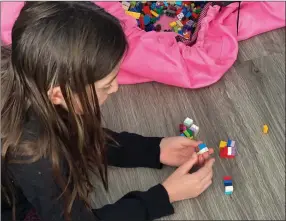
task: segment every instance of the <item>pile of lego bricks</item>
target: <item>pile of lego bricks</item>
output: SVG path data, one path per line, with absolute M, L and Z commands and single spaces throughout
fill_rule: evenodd
M 234 189 L 233 188 L 232 177 L 230 176 L 225 176 L 223 179 L 225 190 L 226 191 L 224 191 L 226 195 L 230 195 L 232 194 Z
M 235 141 L 234 141 L 230 139 L 229 138 L 227 142 L 222 140 L 222 142 L 221 140 L 219 145 L 220 153 L 220 157 L 223 158 L 234 158 L 236 154 L 236 148 Z
M 170 32 L 172 31 L 183 37 L 184 39 L 189 40 L 191 39 L 192 35 L 195 31 L 200 14 L 206 3 L 205 1 L 199 1 L 195 2 L 189 1 L 175 1 L 171 2 L 161 1 L 152 1 L 148 2 L 144 1 L 138 2 L 134 1 L 126 2 L 128 1 L 122 2 L 122 6 L 127 14 L 137 19 L 138 25 L 140 28 L 146 31 L 155 31 L 159 32 L 161 31 Z M 172 22 L 169 23 L 169 29 L 162 29 L 162 26 L 158 22 L 162 16 L 166 16 L 172 18 Z
M 195 135 L 196 137 L 199 131 L 199 127 L 198 126 L 194 124 L 192 119 L 187 117 L 182 124 L 179 125 L 180 131 L 181 136 L 182 136 L 186 137 L 190 139 L 194 139 Z M 202 143 L 198 145 L 199 150 L 198 154 L 202 154 L 208 151 L 209 150 L 206 144 Z

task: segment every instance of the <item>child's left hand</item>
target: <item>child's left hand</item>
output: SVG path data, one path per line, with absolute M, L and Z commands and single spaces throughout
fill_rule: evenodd
M 183 164 L 190 159 L 192 153 L 197 152 L 199 151 L 198 146 L 198 145 L 203 142 L 199 141 L 192 140 L 188 138 L 180 136 L 176 136 L 178 137 L 167 137 L 162 139 L 160 145 L 161 150 L 160 157 L 160 162 L 163 164 L 171 166 L 177 166 L 177 167 Z M 203 165 L 204 163 L 214 152 L 213 148 L 209 148 L 209 151 L 199 156 L 198 164 Z

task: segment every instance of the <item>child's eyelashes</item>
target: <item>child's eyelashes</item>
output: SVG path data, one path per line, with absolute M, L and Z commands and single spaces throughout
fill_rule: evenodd
M 103 88 L 106 90 L 110 89 L 112 85 L 109 85 Z

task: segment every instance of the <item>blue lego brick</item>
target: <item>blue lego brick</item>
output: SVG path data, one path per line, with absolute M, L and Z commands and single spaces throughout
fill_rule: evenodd
M 234 192 L 225 192 L 226 195 L 230 195 Z
M 175 1 L 176 5 L 182 6 L 180 5 L 182 5 L 182 1 Z
M 190 11 L 186 13 L 185 17 L 187 17 L 187 18 L 191 17 L 192 13 Z
M 230 147 L 231 145 L 232 140 L 230 139 L 228 139 L 227 143 L 227 147 Z
M 152 3 L 151 5 L 151 9 L 154 10 L 156 7 L 156 3 Z
M 233 186 L 232 181 L 228 180 L 226 181 L 224 181 L 224 186 Z
M 150 15 L 145 15 L 144 18 L 144 25 L 148 25 L 149 24 L 151 20 L 149 16 Z
M 184 136 L 185 137 L 184 133 L 181 133 L 180 136 Z
M 168 3 L 165 1 L 163 2 L 166 7 L 168 7 Z
M 199 149 L 201 150 L 206 147 L 207 147 L 206 144 L 202 143 L 198 145 Z
M 133 12 L 137 12 L 137 10 L 134 6 L 133 8 L 129 9 L 129 11 Z
M 177 34 L 183 35 L 183 31 L 181 30 L 177 32 L 179 33 Z
M 182 12 L 185 16 L 188 12 L 187 8 L 185 7 L 183 7 Z

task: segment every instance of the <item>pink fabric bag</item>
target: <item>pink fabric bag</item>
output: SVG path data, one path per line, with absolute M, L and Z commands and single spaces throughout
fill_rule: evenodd
M 176 33 L 168 32 L 146 32 L 137 27 L 137 24 L 135 19 L 125 14 L 120 2 L 94 2 L 98 5 L 104 8 L 109 12 L 121 20 L 129 42 L 130 47 L 127 56 L 121 67 L 119 75 L 119 83 L 124 84 L 131 84 L 155 81 L 170 85 L 188 88 L 198 88 L 207 86 L 217 82 L 236 60 L 238 52 L 238 41 L 247 39 L 258 34 L 279 28 L 285 27 L 285 2 L 241 2 L 239 25 L 239 33 L 237 37 L 236 24 L 238 3 L 233 3 L 225 7 L 219 12 L 220 6 L 210 7 L 206 16 L 202 21 L 196 43 L 191 47 L 187 46 L 180 42 L 176 42 Z M 23 2 L 1 2 L 1 38 L 4 43 L 11 43 L 11 28 L 20 11 L 23 6 Z

